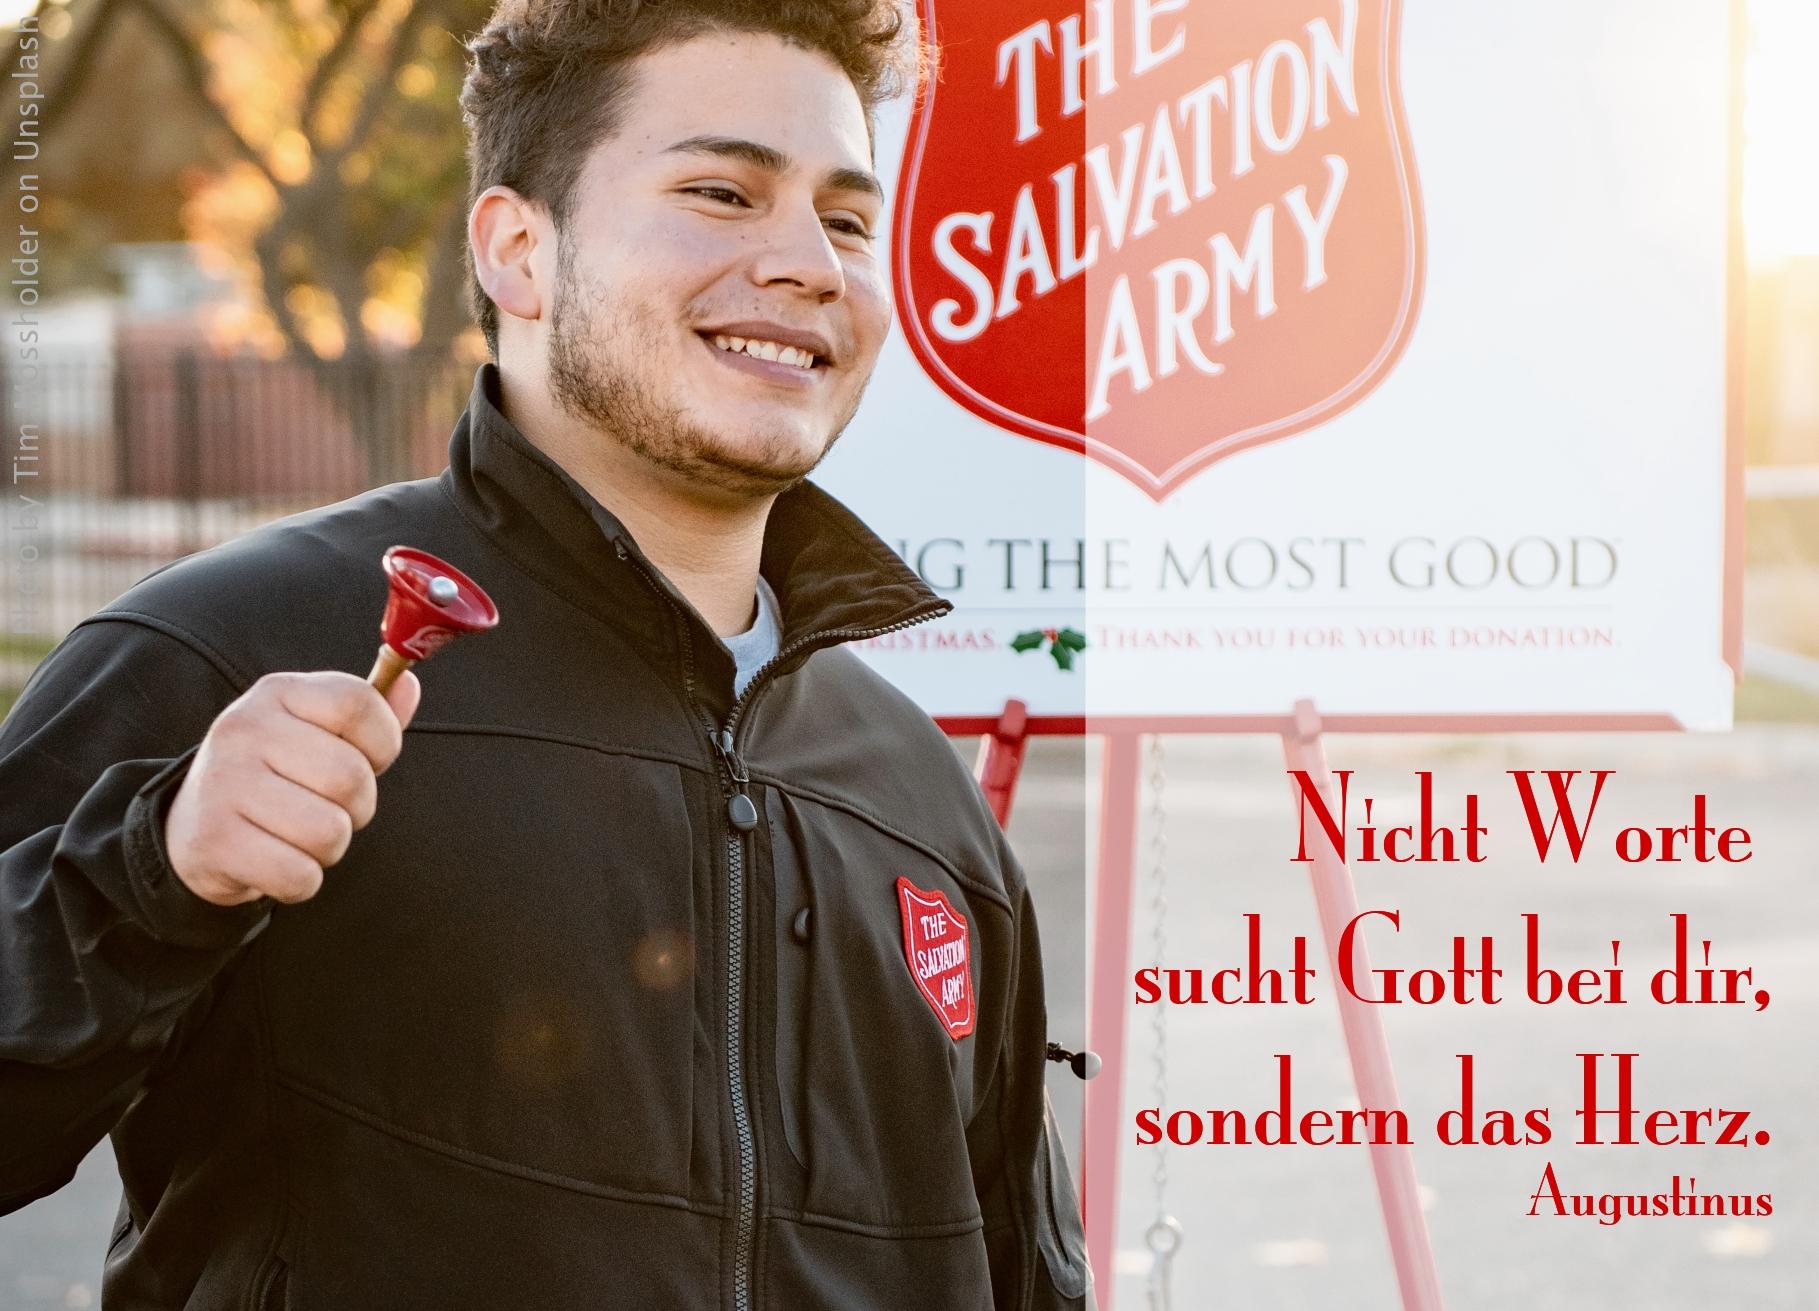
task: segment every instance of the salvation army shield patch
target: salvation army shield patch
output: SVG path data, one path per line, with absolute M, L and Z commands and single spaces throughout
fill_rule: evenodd
M 1160 500 L 1200 470 L 1233 452 L 1311 429 L 1360 402 L 1387 377 L 1410 337 L 1423 291 L 1424 239 L 1414 160 L 1402 107 L 1398 58 L 1400 0 L 1169 0 L 1065 6 L 1049 0 L 920 0 L 923 20 L 941 46 L 943 71 L 915 112 L 901 171 L 893 262 L 905 334 L 924 371 L 954 400 L 999 427 L 1097 459 Z
M 976 1020 L 967 920 L 956 911 L 943 893 L 920 890 L 907 877 L 899 877 L 896 884 L 902 920 L 905 957 L 916 987 L 942 1023 L 950 1037 L 957 1040 L 973 1032 Z

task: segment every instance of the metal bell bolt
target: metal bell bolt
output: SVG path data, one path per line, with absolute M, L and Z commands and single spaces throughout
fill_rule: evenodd
M 1097 1054 L 1090 1051 L 1070 1052 L 1057 1043 L 1049 1042 L 1047 1046 L 1046 1059 L 1059 1063 L 1066 1063 L 1077 1077 L 1083 1080 L 1091 1079 L 1099 1073 L 1102 1067 L 1102 1060 Z

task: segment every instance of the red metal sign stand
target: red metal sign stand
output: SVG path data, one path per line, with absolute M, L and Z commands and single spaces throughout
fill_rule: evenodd
M 1007 827 L 1016 784 L 1020 775 L 1029 734 L 1029 719 L 1025 702 L 1015 699 L 1007 701 L 1000 718 L 983 733 L 974 773 L 1000 826 Z
M 1121 725 L 1104 731 L 1093 950 L 1088 1029 L 1089 1045 L 1103 1060 L 1103 1071 L 1086 1085 L 1082 1198 L 1086 1233 L 1100 1311 L 1112 1311 L 1119 1149 L 1125 1130 L 1122 1119 L 1123 1061 L 1129 1003 L 1131 913 L 1140 787 L 1138 728 Z M 1412 1151 L 1407 1145 L 1379 1145 L 1370 1149 L 1373 1173 L 1405 1311 L 1442 1311 L 1436 1263 L 1419 1201 Z M 1342 992 L 1337 999 L 1359 1105 L 1376 1111 L 1401 1109 L 1381 1016 L 1372 1007 Z M 1033 729 L 1024 703 L 1012 700 L 996 722 L 966 727 L 984 733 L 975 772 L 1001 825 L 1007 821 L 1028 738 Z M 1359 908 L 1350 869 L 1329 848 L 1314 859 L 1310 875 L 1331 977 L 1337 977 L 1338 939 Z M 1288 769 L 1306 771 L 1331 807 L 1338 805 L 1322 744 L 1322 720 L 1310 701 L 1302 701 L 1285 727 L 1277 721 Z M 1354 942 L 1354 967 L 1369 971 L 1362 944 Z
M 1371 1146 L 1371 1164 L 1405 1311 L 1439 1311 L 1442 1305 L 1436 1264 L 1419 1202 L 1412 1148 L 1405 1144 L 1380 1144 Z M 1401 1109 L 1380 1011 L 1342 989 L 1335 990 L 1357 1096 L 1363 1108 L 1386 1111 Z M 1328 845 L 1318 845 L 1310 873 L 1331 979 L 1339 978 L 1339 941 L 1346 927 L 1359 913 L 1354 881 L 1349 868 Z M 1282 736 L 1288 769 L 1306 771 L 1332 813 L 1338 814 L 1338 799 L 1325 759 L 1321 735 L 1321 719 L 1310 700 L 1297 703 L 1292 729 Z M 1368 976 L 1369 966 L 1361 935 L 1353 943 L 1353 969 Z

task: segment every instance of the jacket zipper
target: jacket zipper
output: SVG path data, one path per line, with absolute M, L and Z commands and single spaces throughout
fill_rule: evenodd
M 798 638 L 759 668 L 731 707 L 725 724 L 716 729 L 693 695 L 692 643 L 685 613 L 647 565 L 617 541 L 616 555 L 633 563 L 653 591 L 667 603 L 682 624 L 685 697 L 700 718 L 725 775 L 721 788 L 726 799 L 729 827 L 726 843 L 728 883 L 728 917 L 726 1031 L 728 1083 L 739 1162 L 734 1255 L 734 1311 L 753 1311 L 751 1280 L 756 1234 L 757 1175 L 756 1146 L 743 1065 L 745 835 L 757 826 L 757 810 L 748 793 L 749 773 L 737 747 L 741 719 L 778 665 L 807 646 L 832 640 L 859 640 L 883 635 L 918 624 L 946 612 L 932 607 L 926 612 L 878 628 L 821 630 Z
M 751 1311 L 751 1266 L 755 1246 L 757 1183 L 755 1138 L 746 1089 L 743 1060 L 744 972 L 744 833 L 756 825 L 756 809 L 745 789 L 750 777 L 734 749 L 732 732 L 724 727 L 710 737 L 731 787 L 726 799 L 730 826 L 727 837 L 728 929 L 727 955 L 726 1032 L 728 1081 L 739 1160 L 734 1256 L 734 1311 Z
M 768 678 L 775 667 L 809 645 L 823 643 L 827 639 L 837 639 L 841 641 L 866 640 L 911 627 L 946 614 L 951 607 L 942 601 L 943 610 L 932 608 L 885 626 L 865 629 L 852 628 L 820 630 L 797 639 L 781 650 L 754 673 L 745 691 L 735 702 L 729 713 L 726 728 L 728 732 L 736 733 L 740 718 L 750 707 L 755 692 Z
M 779 665 L 805 647 L 831 639 L 854 640 L 884 635 L 923 622 L 945 611 L 932 611 L 877 628 L 822 630 L 797 639 L 754 672 L 743 693 L 737 697 L 722 728 L 711 737 L 732 789 L 727 802 L 733 826 L 727 841 L 730 896 L 728 962 L 728 1006 L 729 1080 L 733 1090 L 735 1132 L 740 1145 L 740 1207 L 737 1219 L 735 1251 L 735 1311 L 751 1311 L 750 1279 L 755 1231 L 756 1166 L 749 1112 L 744 1086 L 742 1053 L 744 924 L 742 910 L 744 858 L 743 833 L 756 826 L 756 808 L 745 791 L 750 775 L 737 747 L 742 718 Z

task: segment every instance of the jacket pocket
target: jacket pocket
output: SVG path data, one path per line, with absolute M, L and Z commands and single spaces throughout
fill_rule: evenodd
M 112 1231 L 108 1249 L 109 1258 L 135 1227 L 135 1220 L 128 1200 L 123 1191 L 122 1197 Z
M 1037 1202 L 1036 1237 L 1049 1287 L 1041 1287 L 1043 1272 L 1037 1272 L 1038 1287 L 1031 1305 L 1037 1311 L 1066 1308 L 1082 1311 L 1093 1306 L 1092 1275 L 1087 1257 L 1085 1238 L 1075 1191 L 1052 1106 L 1045 1087 L 1043 1094 L 1043 1125 L 1035 1162 L 1037 1177 L 1034 1193 Z
M 801 840 L 776 788 L 767 789 L 766 804 L 774 885 L 776 982 L 775 1043 L 779 1113 L 788 1150 L 806 1172 L 810 1166 L 805 1104 L 810 1038 L 813 951 L 809 948 L 815 931 L 812 889 L 801 859 Z
M 252 1305 L 255 1311 L 286 1311 L 289 1305 L 288 1288 L 289 1266 L 275 1252 L 262 1266 L 255 1278 Z
M 793 1156 L 802 1167 L 800 1208 L 804 1213 L 900 1231 L 967 1225 L 980 1215 L 965 1133 L 975 1094 L 975 1036 L 969 1027 L 958 1035 L 943 1023 L 939 992 L 927 996 L 912 965 L 901 903 L 900 879 L 945 900 L 961 923 L 970 999 L 983 961 L 993 959 L 983 940 L 988 929 L 1002 930 L 1009 918 L 991 908 L 968 905 L 961 887 L 933 856 L 857 817 L 772 787 L 765 800 L 772 868 L 766 890 L 774 890 L 775 987 L 772 1032 L 782 1161 Z
M 708 888 L 722 845 L 694 842 L 689 800 L 718 794 L 711 781 L 676 766 L 551 742 L 413 729 L 411 748 L 385 776 L 387 800 L 318 897 L 294 914 L 277 915 L 257 946 L 276 1073 L 280 1081 L 404 1132 L 403 1137 L 567 1180 L 673 1198 L 689 1196 L 696 1142 L 697 1034 L 705 1043 L 713 946 L 697 926 L 714 922 L 695 890 Z M 321 1173 L 362 1168 L 351 1159 L 315 1162 Z

